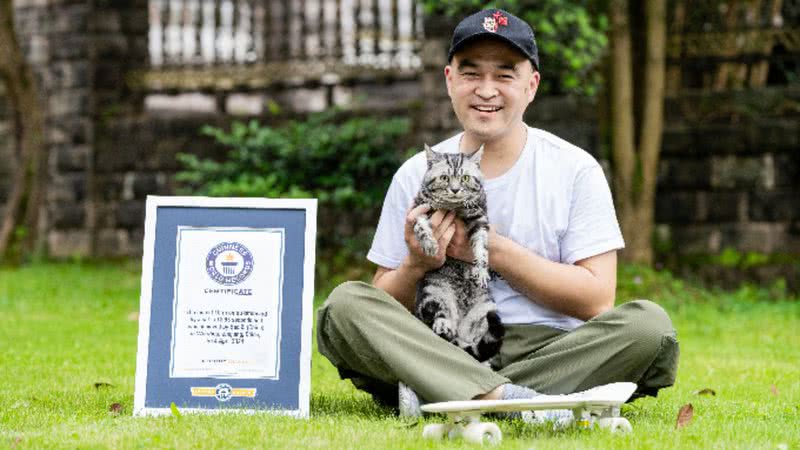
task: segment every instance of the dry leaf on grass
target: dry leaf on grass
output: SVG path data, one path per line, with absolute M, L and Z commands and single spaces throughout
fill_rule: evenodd
M 128 314 L 127 319 L 130 321 L 138 321 L 139 319 L 139 312 L 137 311 L 135 311 Z
M 120 415 L 123 409 L 121 404 L 119 403 L 113 403 L 109 408 L 109 414 L 112 415 Z
M 777 386 L 774 384 L 772 384 L 770 388 L 772 394 L 777 397 L 779 394 L 779 392 Z
M 699 395 L 708 395 L 715 396 L 716 394 L 715 390 L 709 388 L 705 388 L 701 390 L 699 390 L 694 392 L 694 394 Z
M 675 429 L 679 429 L 687 425 L 691 422 L 693 415 L 693 407 L 691 403 L 690 403 L 681 407 L 678 413 Z

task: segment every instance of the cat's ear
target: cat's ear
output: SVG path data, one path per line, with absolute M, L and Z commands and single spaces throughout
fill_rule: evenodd
M 484 149 L 484 145 L 482 144 L 477 150 L 470 154 L 467 154 L 466 157 L 477 165 L 480 166 L 480 162 L 483 154 Z
M 429 168 L 432 164 L 432 163 L 440 158 L 439 153 L 438 153 L 431 148 L 426 142 L 424 145 L 425 152 L 428 163 Z

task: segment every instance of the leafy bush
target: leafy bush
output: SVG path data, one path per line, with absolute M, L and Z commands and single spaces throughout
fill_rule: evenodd
M 184 168 L 176 177 L 184 193 L 212 196 L 287 198 L 317 198 L 319 202 L 319 217 L 320 235 L 319 246 L 322 254 L 336 255 L 336 261 L 361 259 L 371 241 L 371 237 L 384 196 L 394 173 L 408 154 L 397 149 L 398 143 L 409 131 L 410 121 L 404 118 L 381 119 L 360 117 L 342 119 L 335 109 L 309 116 L 307 120 L 293 120 L 280 127 L 265 126 L 254 120 L 248 123 L 234 122 L 228 130 L 207 126 L 202 128 L 202 133 L 213 138 L 228 150 L 224 160 L 202 159 L 193 154 L 181 153 L 177 158 Z
M 457 0 L 446 2 L 434 0 L 424 0 L 425 13 L 430 14 L 440 14 L 457 18 L 461 18 L 480 9 L 499 8 L 508 11 L 529 23 L 534 31 L 540 55 L 542 79 L 540 88 L 542 92 L 559 93 L 572 93 L 581 95 L 592 96 L 598 92 L 602 83 L 600 67 L 608 42 L 606 34 L 608 27 L 608 20 L 601 2 L 593 0 L 499 0 L 487 3 L 479 0 Z

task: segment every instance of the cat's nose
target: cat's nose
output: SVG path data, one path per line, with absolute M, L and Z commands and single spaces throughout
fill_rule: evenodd
M 450 189 L 453 194 L 457 194 L 460 190 L 460 188 L 450 188 Z

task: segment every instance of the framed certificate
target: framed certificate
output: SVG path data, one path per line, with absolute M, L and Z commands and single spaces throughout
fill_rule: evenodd
M 302 417 L 309 415 L 311 342 L 316 226 L 316 200 L 148 196 L 147 200 L 141 290 L 134 415 L 169 414 L 172 402 L 182 411 L 214 412 L 226 410 L 243 411 L 263 410 Z

